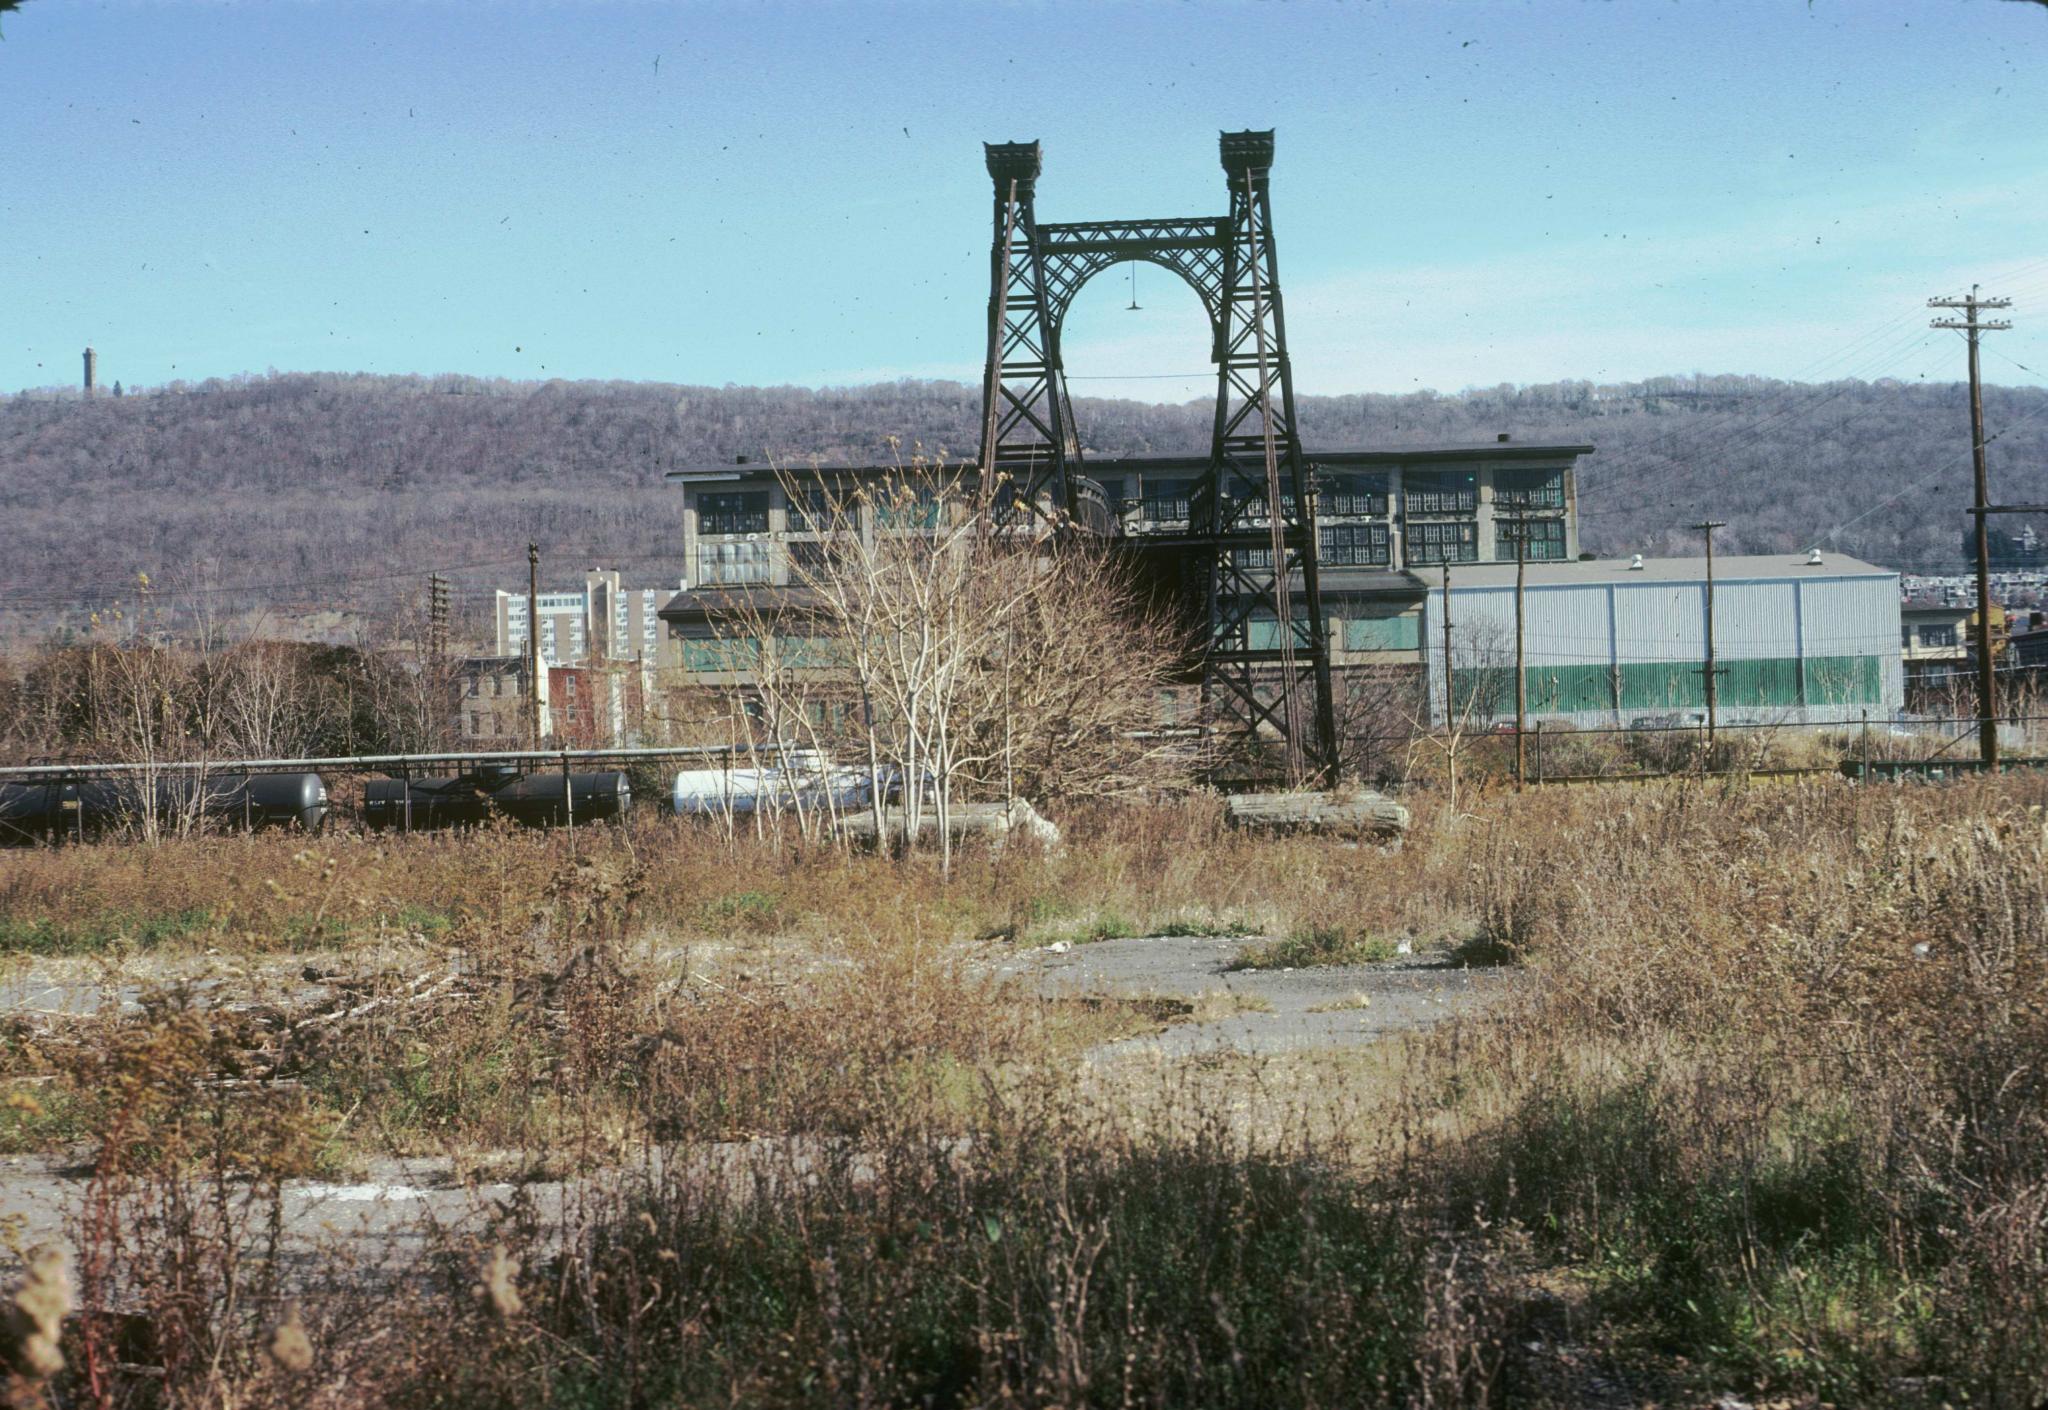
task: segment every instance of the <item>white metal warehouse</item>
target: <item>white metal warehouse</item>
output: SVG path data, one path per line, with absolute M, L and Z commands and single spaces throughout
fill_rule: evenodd
M 1718 682 L 1717 715 L 1729 723 L 1817 722 L 1892 715 L 1903 707 L 1899 574 L 1841 555 L 1717 556 L 1714 563 L 1713 640 Z M 1688 558 L 1529 563 L 1525 569 L 1524 663 L 1529 717 L 1589 727 L 1678 715 L 1688 719 L 1704 708 L 1708 615 L 1705 559 Z M 1464 723 L 1513 720 L 1517 568 L 1512 564 L 1453 565 L 1449 584 L 1453 704 Z M 1430 583 L 1421 632 L 1431 720 L 1441 726 L 1444 716 L 1444 591 L 1438 580 Z

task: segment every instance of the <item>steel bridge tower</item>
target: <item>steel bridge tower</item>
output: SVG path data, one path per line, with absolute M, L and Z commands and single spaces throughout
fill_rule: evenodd
M 1060 331 L 1071 300 L 1088 279 L 1112 265 L 1139 259 L 1179 275 L 1201 298 L 1210 320 L 1218 381 L 1209 463 L 1191 495 L 1186 530 L 1146 535 L 1146 547 L 1174 553 L 1184 570 L 1185 589 L 1204 609 L 1202 689 L 1208 708 L 1251 738 L 1282 741 L 1291 777 L 1335 782 L 1338 760 L 1327 633 L 1320 595 L 1315 497 L 1300 445 L 1271 220 L 1269 177 L 1275 147 L 1271 130 L 1221 134 L 1220 153 L 1230 199 L 1227 216 L 1040 224 L 1035 215 L 1035 184 L 1042 164 L 1039 143 L 985 144 L 987 168 L 994 183 L 994 233 L 980 466 L 1014 487 L 1028 511 L 1070 509 L 1083 463 L 1060 353 Z

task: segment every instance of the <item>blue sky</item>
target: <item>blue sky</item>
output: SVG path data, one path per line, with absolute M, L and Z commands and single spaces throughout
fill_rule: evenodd
M 977 377 L 986 294 L 989 200 L 980 140 L 1042 139 L 1041 219 L 1219 213 L 1224 207 L 1217 129 L 1276 126 L 1275 219 L 1298 384 L 1304 392 L 1383 391 L 1707 371 L 1951 378 L 1962 366 L 1954 335 L 1928 335 L 1924 298 L 1978 283 L 2020 301 L 1986 365 L 1992 381 L 2041 382 L 2012 363 L 2048 369 L 2048 8 L 1999 0 L 1542 0 L 1538 3 L 610 3 L 29 0 L 0 31 L 0 390 L 76 382 L 80 348 L 98 346 L 103 380 L 145 385 L 278 368 L 828 385 L 905 376 Z M 1076 304 L 1064 349 L 1077 393 L 1175 399 L 1210 391 L 1195 296 L 1145 268 L 1133 314 L 1124 271 L 1096 280 Z

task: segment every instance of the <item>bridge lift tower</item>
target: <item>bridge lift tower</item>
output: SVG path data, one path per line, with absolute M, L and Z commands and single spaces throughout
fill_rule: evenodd
M 1061 326 L 1075 294 L 1095 273 L 1127 261 L 1144 260 L 1179 275 L 1200 297 L 1209 315 L 1218 380 L 1209 463 L 1190 496 L 1186 529 L 1144 535 L 1144 548 L 1176 558 L 1184 591 L 1202 606 L 1202 689 L 1209 711 L 1250 738 L 1282 742 L 1293 779 L 1335 783 L 1338 761 L 1326 619 L 1321 605 L 1314 495 L 1299 439 L 1270 212 L 1269 181 L 1275 141 L 1271 131 L 1223 132 L 1219 149 L 1228 187 L 1228 215 L 1041 225 L 1033 201 L 1042 159 L 1038 142 L 985 144 L 987 168 L 994 183 L 994 235 L 980 464 L 984 474 L 1006 477 L 1028 506 L 1072 506 L 1074 481 L 1085 472 L 1060 353 Z

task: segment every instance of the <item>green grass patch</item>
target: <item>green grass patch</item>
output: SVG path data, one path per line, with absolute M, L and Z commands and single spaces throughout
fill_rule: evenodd
M 1345 966 L 1372 963 L 1392 958 L 1397 954 L 1395 942 L 1384 936 L 1359 933 L 1342 927 L 1315 926 L 1281 937 L 1243 946 L 1225 967 L 1227 971 Z
M 1062 941 L 1077 944 L 1138 937 L 1150 934 L 1126 915 L 1116 910 L 1064 911 L 1042 916 L 1035 915 L 1020 929 L 1014 926 L 996 932 L 997 937 L 1019 939 L 1025 944 L 1040 945 Z M 1039 909 L 1035 903 L 1030 909 L 1035 914 Z
M 1175 938 L 1244 938 L 1257 935 L 1260 928 L 1242 920 L 1178 916 L 1156 925 L 1150 933 L 1160 937 Z
M 678 1182 L 633 1193 L 602 1218 L 592 1240 L 588 1275 L 533 1284 L 532 1315 L 578 1354 L 534 1356 L 537 1339 L 499 1339 L 489 1353 L 424 1361 L 421 1403 L 704 1404 L 828 1405 L 854 1385 L 871 1404 L 1306 1405 L 1458 1402 L 1460 1385 L 1430 1371 L 1432 1235 L 1390 1202 L 1315 1161 L 1269 1159 L 1193 1145 L 1127 1148 L 1062 1125 L 964 1153 L 907 1143 L 878 1154 L 888 1181 L 832 1161 L 798 1179 L 760 1177 L 787 1198 L 722 1203 Z
M 84 921 L 58 921 L 47 918 L 0 917 L 0 953 L 34 956 L 64 956 L 91 955 L 117 949 L 151 950 L 167 944 L 210 936 L 217 931 L 215 912 L 208 907 L 196 907 L 161 915 L 103 914 Z
M 1495 1140 L 1484 1143 L 1463 1199 L 1532 1232 L 1538 1248 L 1588 1276 L 1596 1315 L 1646 1345 L 1683 1350 L 1711 1381 L 1794 1389 L 1840 1403 L 1885 1403 L 1893 1379 L 1909 1370 L 1934 1312 L 1934 1271 L 1911 1252 L 1933 1249 L 1933 1212 L 1903 1211 L 1870 1138 L 1837 1113 L 1786 1112 L 1771 1121 L 1775 1136 L 1753 1144 L 1719 1143 L 1705 1161 L 1684 1088 L 1648 1073 L 1608 1083 L 1550 1085 L 1525 1100 Z
M 400 935 L 419 934 L 430 940 L 439 938 L 454 926 L 457 916 L 445 910 L 408 902 L 393 910 L 369 916 L 295 915 L 286 920 L 281 934 L 286 949 L 292 951 L 316 950 L 341 946 L 395 932 Z
M 776 928 L 782 918 L 783 898 L 778 892 L 750 890 L 717 897 L 698 907 L 697 921 L 700 926 L 718 933 L 766 933 Z
M 93 1113 L 70 1092 L 57 1083 L 12 1083 L 0 1078 L 0 1155 L 16 1155 L 59 1150 L 85 1143 L 91 1136 Z

